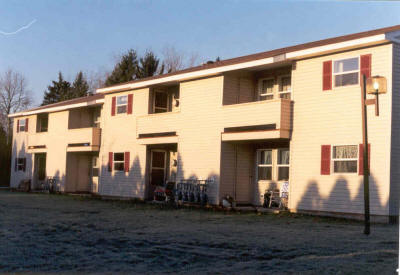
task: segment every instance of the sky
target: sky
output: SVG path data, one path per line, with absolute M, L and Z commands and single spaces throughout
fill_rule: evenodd
M 22 0 L 0 0 L 0 73 L 10 68 L 22 73 L 25 77 L 35 105 L 40 104 L 47 86 L 56 79 L 59 71 L 63 73 L 66 79 L 72 81 L 77 72 L 81 70 L 88 74 L 112 70 L 117 56 L 131 48 L 137 49 L 140 53 L 149 48 L 160 55 L 165 46 L 172 46 L 185 54 L 195 53 L 199 55 L 200 61 L 213 60 L 217 57 L 225 59 L 317 40 L 384 27 L 400 24 L 400 2 L 390 1 L 352 1 L 248 0 L 203 0 L 199 1 L 177 0 L 86 1 Z

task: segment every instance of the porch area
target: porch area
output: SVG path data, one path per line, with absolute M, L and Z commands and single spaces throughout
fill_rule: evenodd
M 241 206 L 252 206 L 270 208 L 286 208 L 289 195 L 289 187 L 290 145 L 288 139 L 278 139 L 274 140 L 240 141 L 222 142 L 221 147 L 221 165 L 220 200 L 223 204 L 230 200 L 231 205 L 236 207 Z
M 165 195 L 166 189 L 170 189 L 171 193 L 175 187 L 177 176 L 178 161 L 177 152 L 177 143 L 161 143 L 159 144 L 147 144 L 146 147 L 146 187 L 145 196 L 146 200 L 158 200 L 157 196 L 161 195 L 162 192 L 164 197 Z
M 99 167 L 98 152 L 67 152 L 66 180 L 64 191 L 68 193 L 98 193 L 99 173 Z

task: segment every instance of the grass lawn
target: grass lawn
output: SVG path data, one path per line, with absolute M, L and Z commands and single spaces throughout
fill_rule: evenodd
M 398 226 L 384 224 L 373 224 L 371 228 L 372 233 L 369 237 L 362 234 L 363 224 L 359 222 L 287 214 L 283 215 L 231 214 L 201 210 L 181 209 L 168 209 L 152 205 L 122 201 L 106 201 L 61 195 L 31 194 L 0 191 L 0 272 L 42 272 L 123 273 L 180 273 L 239 274 L 270 273 L 375 274 L 395 274 L 397 264 Z

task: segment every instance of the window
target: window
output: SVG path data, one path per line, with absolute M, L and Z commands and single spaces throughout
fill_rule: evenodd
M 16 169 L 14 170 L 19 171 L 25 171 L 26 159 L 27 158 L 17 158 L 16 161 Z
M 273 95 L 274 79 L 272 78 L 268 78 L 270 79 L 261 79 L 259 83 L 259 100 L 269 100 L 273 99 Z
M 113 158 L 113 162 L 115 172 L 116 171 L 124 171 L 124 153 L 114 153 Z
M 272 150 L 260 150 L 258 154 L 258 180 L 272 180 Z
M 290 153 L 289 149 L 278 149 L 278 158 L 277 162 L 278 176 L 278 181 L 281 180 L 289 180 L 289 159 Z
M 358 84 L 359 76 L 359 57 L 354 57 L 356 58 L 352 58 L 334 61 L 333 66 L 333 71 L 335 87 L 339 87 Z
M 358 146 L 356 145 L 342 145 L 340 146 L 333 146 L 332 149 L 332 157 L 334 169 L 335 174 L 336 173 L 357 173 L 358 153 Z
M 47 113 L 45 114 L 41 114 L 37 115 L 37 126 L 36 131 L 39 132 L 47 132 L 48 130 L 48 115 Z
M 25 119 L 21 119 L 20 121 L 19 119 L 19 132 L 24 132 L 25 130 L 26 121 Z
M 279 94 L 280 98 L 290 99 L 291 97 L 291 77 L 289 76 L 284 76 L 280 78 L 279 89 Z
M 127 111 L 127 96 L 125 95 L 123 96 L 118 96 L 116 101 L 117 113 L 117 114 L 126 113 Z
M 158 113 L 167 112 L 168 110 L 168 94 L 164 92 L 155 92 L 154 95 L 154 113 Z

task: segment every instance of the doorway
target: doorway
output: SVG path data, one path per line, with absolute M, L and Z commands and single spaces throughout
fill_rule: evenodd
M 154 195 L 154 191 L 157 186 L 164 186 L 165 182 L 166 174 L 166 159 L 167 151 L 163 150 L 157 150 L 151 150 L 150 172 L 150 177 L 149 196 L 151 199 Z
M 45 181 L 46 179 L 46 153 L 35 153 L 34 162 L 34 179 L 32 189 L 39 189 Z

